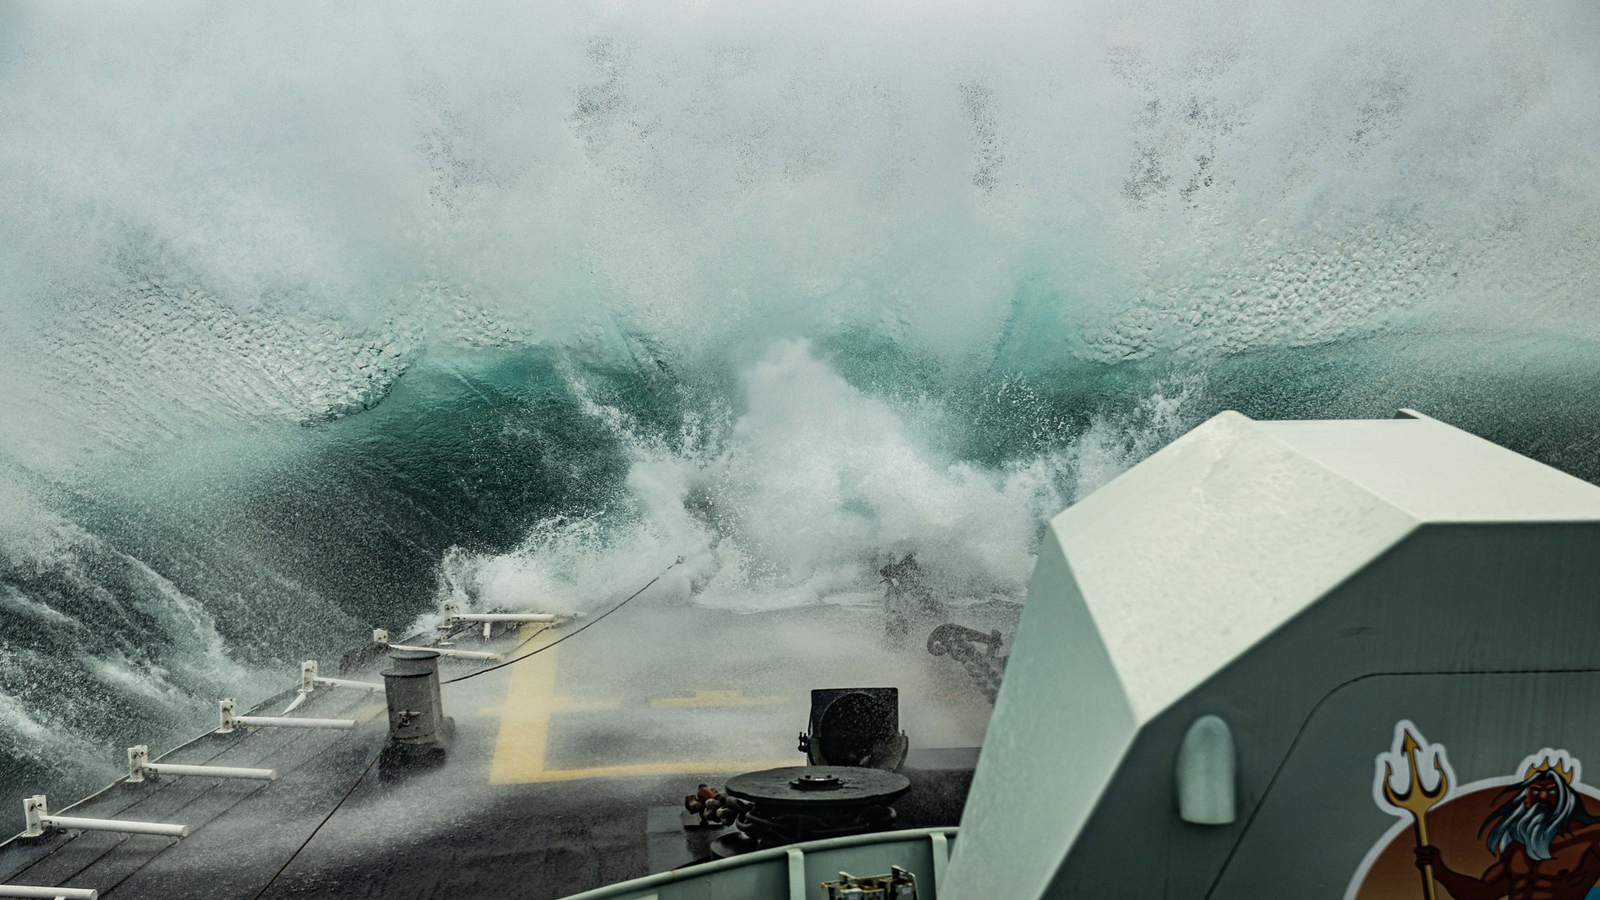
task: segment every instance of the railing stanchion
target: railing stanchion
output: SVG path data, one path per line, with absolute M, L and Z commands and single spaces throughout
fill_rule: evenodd
M 238 726 L 259 727 L 283 727 L 339 729 L 348 730 L 356 727 L 357 723 L 354 719 L 327 719 L 278 716 L 237 716 L 235 700 L 229 699 L 219 700 L 219 708 L 221 723 L 216 733 L 232 733 Z
M 173 837 L 185 837 L 188 833 L 188 827 L 183 825 L 122 820 L 59 816 L 49 814 L 46 795 L 40 794 L 23 799 L 26 828 L 23 834 L 26 838 L 42 836 L 47 829 L 67 829 L 85 831 L 106 831 L 133 834 L 144 834 Z

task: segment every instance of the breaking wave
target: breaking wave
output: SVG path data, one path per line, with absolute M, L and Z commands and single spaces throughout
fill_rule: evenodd
M 1181 2 L 1036 4 L 708 2 L 397 9 L 393 4 L 304 5 L 293 14 L 175 3 L 163 9 L 7 4 L 0 15 L 0 569 L 0 783 L 14 792 L 83 789 L 115 773 L 115 747 L 173 739 L 211 721 L 217 697 L 288 680 L 295 661 L 424 619 L 447 597 L 485 606 L 582 607 L 685 556 L 662 599 L 741 611 L 816 603 L 869 605 L 881 596 L 878 569 L 911 553 L 951 605 L 1019 600 L 1046 519 L 1221 407 L 1261 416 L 1381 416 L 1414 405 L 1589 479 L 1600 477 L 1594 418 L 1600 229 L 1600 70 L 1589 51 L 1600 31 L 1593 4 Z

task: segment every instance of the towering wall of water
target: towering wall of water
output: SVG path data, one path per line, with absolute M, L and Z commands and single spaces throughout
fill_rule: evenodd
M 480 604 L 576 606 L 686 555 L 677 596 L 727 608 L 874 600 L 879 567 L 913 552 L 953 603 L 1019 598 L 1043 519 L 1219 406 L 1261 415 L 1376 415 L 1414 404 L 1591 478 L 1600 473 L 1593 428 L 1600 153 L 1600 23 L 1591 3 L 799 3 L 472 4 L 444 11 L 373 3 L 274 9 L 8 4 L 0 8 L 0 740 L 0 785 L 76 789 L 109 775 L 123 744 L 168 739 L 209 719 L 214 698 L 355 640 L 372 624 L 402 627 L 449 594 Z

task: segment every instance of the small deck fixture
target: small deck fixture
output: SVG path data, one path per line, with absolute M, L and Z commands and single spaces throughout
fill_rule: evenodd
M 905 900 L 917 900 L 916 880 L 914 875 L 899 866 L 892 866 L 890 874 L 870 877 L 857 877 L 841 870 L 838 880 L 823 882 L 822 886 L 826 892 L 827 900 Z
M 858 766 L 894 771 L 900 768 L 908 751 L 909 739 L 899 727 L 897 688 L 868 688 L 812 689 L 808 731 L 799 735 L 798 750 L 807 754 L 808 764 L 816 766 Z
M 351 719 L 332 719 L 304 718 L 281 716 L 239 716 L 235 714 L 236 706 L 234 699 L 224 699 L 219 702 L 221 724 L 216 733 L 232 733 L 237 726 L 262 727 L 289 727 L 304 728 L 355 729 L 357 722 Z
M 23 835 L 29 837 L 37 837 L 43 835 L 47 829 L 68 829 L 84 831 L 105 831 L 132 834 L 144 834 L 173 837 L 185 837 L 188 833 L 188 827 L 183 825 L 122 820 L 85 818 L 49 815 L 46 796 L 41 794 L 23 799 L 26 827 Z M 56 894 L 35 896 L 63 896 Z
M 98 900 L 98 891 L 94 889 L 13 885 L 0 884 L 0 897 L 9 898 L 38 898 L 38 900 Z
M 562 615 L 544 613 L 460 613 L 458 604 L 454 601 L 446 601 L 443 607 L 444 619 L 438 627 L 442 630 L 453 629 L 467 623 L 483 623 L 482 638 L 487 641 L 492 637 L 494 624 L 542 624 L 548 626 L 558 623 L 564 618 L 578 617 L 574 614 Z
M 383 629 L 374 629 L 374 641 L 378 644 L 394 650 L 407 651 L 423 651 L 434 652 L 441 656 L 466 659 L 485 660 L 498 660 L 502 658 L 502 654 L 478 651 L 469 651 L 443 647 L 424 647 L 393 644 L 389 643 L 387 631 Z
M 318 684 L 327 686 L 376 691 L 383 690 L 383 685 L 379 683 L 322 677 L 318 673 L 318 664 L 316 660 L 304 660 L 301 665 L 301 684 L 297 694 L 291 702 L 279 715 L 285 715 L 296 710 L 307 700 Z
M 455 622 L 519 623 L 554 624 L 560 619 L 556 614 L 532 613 L 461 613 L 458 606 L 453 601 L 444 603 L 444 613 L 446 621 Z
M 318 675 L 318 664 L 316 660 L 307 660 L 302 662 L 301 673 L 302 677 L 300 690 L 301 694 L 310 694 L 314 689 L 318 684 L 330 686 L 373 691 L 383 691 L 385 686 L 381 683 L 360 681 L 325 677 Z
M 277 770 L 269 769 L 229 767 L 220 766 L 149 763 L 148 745 L 138 745 L 128 748 L 129 775 L 125 780 L 130 783 L 141 783 L 146 781 L 146 775 L 202 776 L 207 777 L 271 781 L 277 778 Z
M 1236 821 L 1236 749 L 1231 731 L 1226 722 L 1216 715 L 1203 715 L 1191 724 L 1180 746 L 1175 774 L 1180 817 L 1186 822 L 1202 825 L 1227 825 Z

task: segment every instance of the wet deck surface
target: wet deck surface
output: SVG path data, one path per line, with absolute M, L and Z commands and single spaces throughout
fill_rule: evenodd
M 886 649 L 872 615 L 829 607 L 749 616 L 687 607 L 649 609 L 640 604 L 562 644 L 514 665 L 442 688 L 446 711 L 458 726 L 444 766 L 385 780 L 375 765 L 357 781 L 387 737 L 381 695 L 339 688 L 320 689 L 293 715 L 358 719 L 356 731 L 265 730 L 209 735 L 171 754 L 163 762 L 277 768 L 279 780 L 269 783 L 184 777 L 143 784 L 120 783 L 68 812 L 52 797 L 55 814 L 181 823 L 191 828 L 184 840 L 94 832 L 62 833 L 0 846 L 0 882 L 93 888 L 115 898 L 226 898 L 281 897 L 557 897 L 687 863 L 692 852 L 677 816 L 682 797 L 703 782 L 720 786 L 733 773 L 803 763 L 795 738 L 806 724 L 811 687 L 900 686 L 902 728 L 911 735 L 913 791 L 898 805 L 904 826 L 955 824 L 974 753 L 980 737 L 990 709 L 957 665 L 912 646 Z M 481 664 L 445 662 L 444 678 L 472 672 Z M 1009 627 L 992 616 L 963 619 L 976 627 Z M 553 630 L 534 638 L 523 653 L 558 636 Z M 285 703 L 278 700 L 256 714 L 276 714 Z

